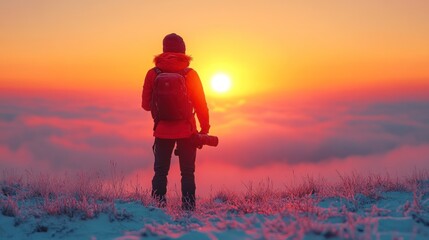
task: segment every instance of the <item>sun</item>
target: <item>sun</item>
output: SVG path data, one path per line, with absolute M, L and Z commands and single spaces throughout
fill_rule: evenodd
M 220 93 L 224 93 L 228 92 L 231 88 L 231 81 L 229 76 L 223 73 L 218 73 L 214 75 L 213 76 L 211 79 L 211 86 L 214 91 Z

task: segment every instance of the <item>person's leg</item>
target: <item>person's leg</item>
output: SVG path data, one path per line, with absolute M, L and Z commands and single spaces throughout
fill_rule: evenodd
M 178 139 L 177 144 L 180 166 L 181 174 L 182 178 L 181 179 L 182 201 L 182 209 L 187 210 L 195 210 L 195 193 L 196 187 L 194 174 L 195 170 L 196 151 L 196 147 L 193 142 L 191 138 L 187 138 L 185 139 Z
M 152 190 L 151 195 L 159 202 L 159 206 L 164 207 L 166 204 L 166 200 L 165 196 L 167 189 L 167 176 L 169 171 L 171 160 L 172 151 L 174 150 L 175 140 L 171 139 L 164 139 L 156 138 L 153 147 L 154 157 L 155 155 L 154 170 L 155 174 L 152 180 Z

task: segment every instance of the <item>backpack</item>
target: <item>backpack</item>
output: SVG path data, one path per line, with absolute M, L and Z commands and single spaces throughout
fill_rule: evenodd
M 188 96 L 185 76 L 191 70 L 187 68 L 182 71 L 178 73 L 166 72 L 162 72 L 159 68 L 155 68 L 157 75 L 154 81 L 151 103 L 151 113 L 155 123 L 155 129 L 157 123 L 162 120 L 166 121 L 188 120 L 193 114 L 193 105 Z

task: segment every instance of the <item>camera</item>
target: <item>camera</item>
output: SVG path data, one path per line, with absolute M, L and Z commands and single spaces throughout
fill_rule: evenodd
M 204 145 L 212 146 L 214 147 L 218 146 L 219 140 L 217 136 L 213 136 L 211 135 L 198 133 L 193 136 L 194 139 L 193 140 L 196 146 L 200 148 Z
M 218 146 L 219 141 L 217 136 L 213 136 L 206 134 L 197 133 L 192 136 L 192 139 L 194 146 L 200 149 L 205 145 L 216 147 Z M 177 156 L 179 156 L 179 152 L 180 153 L 178 148 L 177 147 L 174 151 L 174 155 Z

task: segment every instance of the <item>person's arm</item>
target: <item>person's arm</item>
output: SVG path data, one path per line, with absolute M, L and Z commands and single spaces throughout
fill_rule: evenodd
M 150 69 L 147 73 L 145 79 L 142 92 L 142 105 L 141 105 L 144 110 L 149 111 L 151 110 L 151 103 L 150 105 L 152 95 L 153 87 L 153 83 L 156 76 L 156 72 L 152 69 Z
M 202 84 L 200 78 L 195 70 L 190 70 L 187 75 L 189 88 L 190 88 L 189 95 L 190 93 L 190 98 L 194 106 L 197 117 L 200 124 L 201 130 L 200 132 L 206 134 L 209 132 L 210 128 L 209 117 L 209 113 Z

